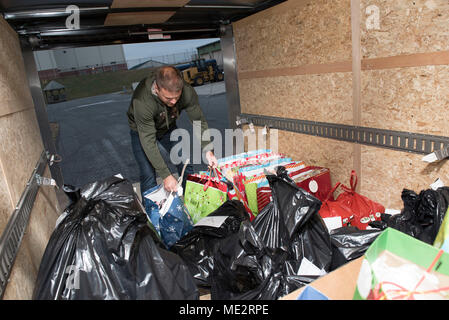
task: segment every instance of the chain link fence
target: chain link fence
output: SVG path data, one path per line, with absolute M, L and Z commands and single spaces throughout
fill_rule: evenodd
M 72 76 L 93 74 L 107 72 L 113 72 L 123 70 L 133 70 L 158 67 L 165 65 L 175 65 L 189 62 L 198 58 L 197 50 L 193 49 L 188 51 L 164 55 L 154 56 L 150 56 L 145 58 L 131 59 L 120 61 L 113 61 L 102 64 L 83 65 L 81 60 L 76 66 L 70 68 L 39 70 L 39 76 L 41 81 L 45 81 Z

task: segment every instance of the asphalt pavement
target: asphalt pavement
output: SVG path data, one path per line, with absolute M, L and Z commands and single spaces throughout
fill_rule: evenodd
M 131 94 L 118 93 L 109 94 L 80 99 L 54 104 L 48 104 L 47 109 L 49 121 L 58 124 L 59 129 L 56 141 L 57 151 L 61 158 L 60 164 L 65 184 L 69 184 L 77 187 L 106 178 L 119 173 L 133 183 L 139 182 L 138 169 L 131 148 L 129 129 L 126 114 L 131 98 Z M 199 97 L 200 104 L 210 127 L 217 129 L 224 135 L 224 129 L 229 128 L 228 121 L 228 109 L 223 82 L 196 87 Z M 193 139 L 192 126 L 186 114 L 183 112 L 178 120 L 178 127 L 189 131 L 191 139 Z M 194 165 L 194 171 L 206 170 L 207 166 L 203 163 Z M 193 140 L 190 141 L 191 149 L 193 148 Z M 224 151 L 224 138 L 221 145 Z

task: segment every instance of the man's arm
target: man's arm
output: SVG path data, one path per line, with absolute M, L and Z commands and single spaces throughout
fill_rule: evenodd
M 171 175 L 171 173 L 166 164 L 161 154 L 157 145 L 156 138 L 156 130 L 152 110 L 149 108 L 145 108 L 144 103 L 137 99 L 133 100 L 134 108 L 134 117 L 138 131 L 141 144 L 147 157 L 159 176 L 164 179 Z

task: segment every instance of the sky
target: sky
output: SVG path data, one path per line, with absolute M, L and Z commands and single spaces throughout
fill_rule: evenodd
M 197 47 L 219 40 L 219 38 L 210 38 L 208 39 L 187 40 L 171 41 L 167 41 L 153 42 L 133 44 L 127 44 L 123 45 L 124 52 L 126 60 L 138 59 L 142 58 L 153 57 L 161 56 L 170 54 L 181 53 L 187 51 L 196 50 Z

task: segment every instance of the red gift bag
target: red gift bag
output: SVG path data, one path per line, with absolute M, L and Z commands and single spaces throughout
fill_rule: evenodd
M 365 230 L 367 227 L 369 222 L 373 221 L 380 220 L 381 214 L 386 212 L 384 206 L 366 197 L 355 192 L 356 187 L 358 182 L 356 173 L 353 169 L 351 172 L 350 183 L 351 188 L 341 185 L 343 192 L 337 197 L 336 201 L 345 206 L 351 208 L 354 216 L 350 223 L 352 225 L 360 229 L 361 230 Z
M 257 201 L 257 206 L 260 213 L 264 207 L 269 204 L 272 200 L 272 195 L 271 188 L 269 187 L 261 187 L 256 190 Z
M 329 194 L 332 188 L 331 184 L 330 171 L 328 168 L 326 168 L 315 166 L 308 166 L 304 168 L 290 174 L 289 175 L 299 188 L 300 187 L 316 197 L 320 200 L 323 201 L 329 197 L 333 200 L 333 194 Z
M 330 191 L 327 196 L 323 201 L 319 211 L 319 215 L 324 219 L 327 218 L 340 217 L 342 226 L 348 226 L 350 221 L 352 220 L 354 216 L 351 208 L 347 206 L 344 202 L 341 202 L 334 200 L 333 195 L 338 188 L 341 184 L 339 181 Z
M 246 210 L 250 216 L 250 221 L 252 221 L 255 217 L 254 213 L 251 210 L 249 206 L 245 191 L 244 185 L 244 181 L 245 177 L 239 173 L 233 177 L 233 185 L 236 198 L 242 202 Z
M 313 166 L 308 166 L 295 171 L 287 173 L 298 186 L 315 196 L 322 201 L 328 197 L 333 200 L 333 193 L 330 194 L 331 188 L 330 172 L 328 168 Z M 267 187 L 261 187 L 257 189 L 257 203 L 259 212 L 270 202 L 272 201 L 271 193 L 271 189 L 268 185 Z

